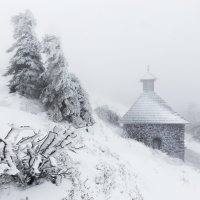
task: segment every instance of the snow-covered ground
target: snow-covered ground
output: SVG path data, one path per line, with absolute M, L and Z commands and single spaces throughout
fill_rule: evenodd
M 200 143 L 195 141 L 189 134 L 186 134 L 185 144 L 186 148 L 185 153 L 185 162 L 190 165 L 200 170 Z
M 177 159 L 171 158 L 164 154 L 147 147 L 140 143 L 133 140 L 122 137 L 122 130 L 112 126 L 103 122 L 94 115 L 96 124 L 89 128 L 88 132 L 84 129 L 77 131 L 77 142 L 85 147 L 77 151 L 77 154 L 73 153 L 70 154 L 73 159 L 74 166 L 76 170 L 73 183 L 70 179 L 66 179 L 58 186 L 48 182 L 27 189 L 22 191 L 15 188 L 1 188 L 0 195 L 0 199 L 5 200 L 19 200 L 29 198 L 29 200 L 66 200 L 71 199 L 74 195 L 74 199 L 114 200 L 118 199 L 123 200 L 131 200 L 135 199 L 140 200 L 185 200 L 191 199 L 194 200 L 200 200 L 200 172 L 198 168 L 198 164 L 193 163 L 194 158 L 190 160 L 186 158 L 186 162 Z M 21 126 L 30 126 L 36 130 L 40 129 L 45 131 L 52 130 L 55 124 L 47 119 L 45 114 L 41 107 L 40 103 L 36 101 L 26 99 L 15 94 L 9 94 L 6 86 L 7 82 L 6 78 L 1 78 L 0 87 L 0 112 L 1 130 L 0 137 L 4 137 L 10 129 L 9 124 L 15 124 Z M 200 145 L 186 137 L 186 148 L 187 146 L 186 156 L 193 157 L 192 152 L 200 153 Z M 187 151 L 191 151 L 189 156 Z

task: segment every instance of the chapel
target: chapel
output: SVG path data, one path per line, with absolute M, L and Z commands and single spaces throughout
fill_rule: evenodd
M 135 102 L 128 112 L 122 117 L 121 122 L 123 126 L 129 137 L 143 143 L 148 146 L 152 147 L 154 149 L 158 149 L 166 153 L 171 156 L 179 158 L 184 160 L 185 149 L 184 140 L 185 128 L 185 124 L 189 123 L 170 107 L 162 98 L 158 96 L 154 90 L 154 84 L 157 78 L 152 74 L 150 73 L 148 68 L 148 70 L 144 77 L 140 80 L 143 85 L 143 91 L 139 97 Z

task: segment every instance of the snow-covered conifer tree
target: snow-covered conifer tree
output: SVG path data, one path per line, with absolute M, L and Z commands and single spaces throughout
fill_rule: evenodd
M 27 97 L 34 98 L 38 98 L 40 94 L 40 89 L 41 87 L 38 81 L 38 77 L 42 74 L 44 70 L 43 65 L 41 61 L 41 56 L 40 52 L 41 48 L 41 45 L 36 36 L 34 29 L 36 25 L 36 22 L 31 12 L 28 10 L 23 13 L 17 15 L 12 18 L 12 24 L 14 27 L 13 39 L 14 37 L 15 43 L 6 52 L 14 52 L 14 54 L 10 61 L 10 65 L 7 69 L 5 76 L 9 75 L 13 75 L 13 76 L 9 83 L 10 92 L 17 92 L 22 95 Z
M 60 44 L 60 39 L 52 35 L 46 35 L 43 41 L 44 51 L 46 54 L 47 59 L 45 64 L 47 65 L 47 69 L 42 76 L 42 79 L 46 87 L 44 88 L 40 97 L 43 103 L 46 107 L 52 120 L 57 121 L 66 120 L 76 126 L 81 126 L 86 124 L 91 125 L 93 121 L 91 114 L 91 108 L 88 100 L 87 95 L 80 85 L 80 83 L 76 77 L 68 72 L 68 64 L 63 54 Z
M 90 125 L 94 123 L 94 121 L 91 114 L 92 112 L 92 111 L 88 97 L 88 95 L 84 89 L 83 89 L 79 80 L 74 74 L 70 73 L 70 87 L 73 92 L 73 98 L 74 102 L 78 102 L 76 104 L 75 112 L 76 110 L 76 115 L 73 116 L 71 120 L 73 121 L 73 123 L 77 125 L 82 124 L 86 124 Z M 70 98 L 69 100 L 71 100 Z M 64 118 L 65 120 L 65 117 Z

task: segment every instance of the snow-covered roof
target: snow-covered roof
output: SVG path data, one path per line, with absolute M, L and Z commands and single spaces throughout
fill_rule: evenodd
M 148 71 L 147 72 L 144 76 L 140 81 L 151 80 L 156 80 L 157 78 L 152 74 Z
M 169 106 L 167 105 L 165 101 L 160 98 L 154 91 L 150 91 L 152 92 L 143 92 L 139 97 L 131 108 L 123 117 L 121 121 L 124 124 L 185 124 L 190 123 L 185 120 Z

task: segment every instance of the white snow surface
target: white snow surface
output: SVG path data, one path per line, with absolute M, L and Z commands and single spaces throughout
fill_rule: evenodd
M 180 160 L 172 158 L 160 152 L 147 147 L 141 143 L 122 137 L 122 130 L 107 124 L 94 116 L 96 124 L 89 128 L 88 132 L 84 129 L 77 130 L 77 140 L 80 145 L 84 145 L 85 147 L 77 151 L 77 155 L 71 152 L 70 155 L 73 158 L 74 166 L 79 174 L 79 184 L 72 186 L 70 179 L 63 179 L 62 183 L 58 186 L 47 181 L 40 185 L 31 187 L 25 190 L 21 190 L 12 187 L 8 188 L 0 188 L 0 199 L 5 200 L 21 200 L 27 197 L 31 200 L 66 200 L 73 186 L 74 188 L 75 200 L 87 199 L 102 200 L 130 200 L 134 199 L 141 200 L 186 200 L 190 199 L 195 200 L 200 200 L 200 172 L 198 168 Z M 30 126 L 35 130 L 40 130 L 45 131 L 52 130 L 55 125 L 55 123 L 48 120 L 44 112 L 42 112 L 40 104 L 36 101 L 26 99 L 17 95 L 9 94 L 5 86 L 6 79 L 2 78 L 0 85 L 0 113 L 1 129 L 0 138 L 5 137 L 10 128 L 9 124 L 16 124 L 20 126 Z M 199 147 L 196 143 L 192 148 L 199 152 Z M 191 148 L 191 142 L 186 148 Z M 60 123 L 61 126 L 65 126 L 65 123 Z

